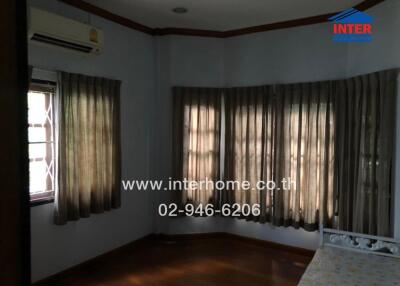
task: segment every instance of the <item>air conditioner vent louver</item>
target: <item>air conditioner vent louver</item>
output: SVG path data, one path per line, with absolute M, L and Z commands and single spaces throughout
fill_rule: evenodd
M 32 36 L 31 40 L 39 42 L 44 43 L 50 44 L 66 48 L 71 49 L 82 52 L 89 53 L 93 50 L 93 48 L 65 41 L 58 39 L 57 39 L 43 35 L 37 34 L 36 33 Z
M 86 54 L 100 54 L 102 51 L 104 38 L 101 30 L 91 25 L 84 23 L 49 12 L 32 7 L 30 7 L 28 26 L 28 38 L 30 42 L 50 47 L 54 47 L 66 49 Z

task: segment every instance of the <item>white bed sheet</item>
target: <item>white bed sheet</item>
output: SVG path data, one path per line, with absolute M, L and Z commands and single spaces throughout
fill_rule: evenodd
M 317 250 L 316 254 L 307 268 L 298 286 L 312 286 L 316 285 L 321 286 L 382 286 L 400 285 L 400 259 L 353 251 L 327 246 L 325 246 Z

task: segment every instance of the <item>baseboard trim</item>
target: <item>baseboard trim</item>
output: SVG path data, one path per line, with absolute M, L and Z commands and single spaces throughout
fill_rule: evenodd
M 47 277 L 31 284 L 31 285 L 36 286 L 40 286 L 45 283 L 47 286 L 49 282 L 54 280 L 58 281 L 78 271 L 88 265 L 95 262 L 105 259 L 110 256 L 120 253 L 132 248 L 137 247 L 144 243 L 148 243 L 156 238 L 156 235 L 153 234 L 149 234 L 134 241 L 116 248 L 112 250 L 94 257 L 90 259 L 78 264 Z
M 58 281 L 80 270 L 91 263 L 97 262 L 115 254 L 137 247 L 144 243 L 148 243 L 153 241 L 189 241 L 207 239 L 222 239 L 240 241 L 244 243 L 256 245 L 262 247 L 266 247 L 296 254 L 309 257 L 314 257 L 315 251 L 298 247 L 291 246 L 269 241 L 254 238 L 225 232 L 211 232 L 209 233 L 174 234 L 166 234 L 162 233 L 156 234 L 150 234 L 132 242 L 95 257 L 55 274 L 36 282 L 31 285 L 36 286 L 40 286 L 45 283 L 49 283 L 51 281 L 56 280 Z
M 232 240 L 241 241 L 245 243 L 256 245 L 264 247 L 273 248 L 288 252 L 294 253 L 305 256 L 312 257 L 314 256 L 315 252 L 314 250 L 307 249 L 299 247 L 287 245 L 275 242 L 255 238 L 241 235 L 224 232 L 212 232 L 210 233 L 201 233 L 179 234 L 154 234 L 154 238 L 165 240 L 187 240 L 210 239 L 225 239 Z

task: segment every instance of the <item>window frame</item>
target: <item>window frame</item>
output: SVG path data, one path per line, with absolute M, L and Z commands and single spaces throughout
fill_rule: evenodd
M 49 99 L 52 106 L 52 120 L 54 120 L 54 98 L 56 91 L 57 87 L 57 83 L 53 81 L 49 81 L 37 79 L 32 79 L 30 83 L 28 92 L 33 91 L 39 92 L 50 93 L 50 97 Z M 54 188 L 55 182 L 53 181 L 52 190 L 47 190 L 43 192 L 39 192 L 37 193 L 31 194 L 29 188 L 30 205 L 31 207 L 45 204 L 54 202 L 55 192 Z M 52 152 L 53 168 L 53 177 L 55 181 L 55 168 L 56 160 L 54 134 L 55 136 L 55 124 L 53 123 L 51 127 L 53 134 L 53 138 L 50 142 L 46 141 L 42 143 L 51 143 L 54 147 Z M 35 144 L 34 142 L 30 143 L 28 138 L 28 146 L 31 144 Z M 27 127 L 29 127 L 31 123 L 27 122 Z M 28 162 L 31 162 L 30 158 Z

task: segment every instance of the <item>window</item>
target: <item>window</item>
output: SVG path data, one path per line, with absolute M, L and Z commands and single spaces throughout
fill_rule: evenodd
M 217 88 L 195 88 L 175 87 L 174 91 L 174 153 L 176 156 L 174 163 L 174 177 L 177 179 L 186 179 L 190 181 L 202 181 L 206 179 L 216 182 L 220 177 L 220 140 L 221 118 L 221 89 Z M 211 187 L 205 187 L 204 185 L 199 188 L 194 188 L 190 186 L 185 187 L 182 191 L 182 204 L 191 203 L 195 205 L 211 203 L 217 203 L 219 193 Z
M 256 216 L 242 214 L 246 219 L 261 222 L 272 222 L 274 225 L 300 227 L 310 231 L 318 229 L 320 221 L 332 226 L 334 204 L 333 181 L 334 146 L 333 109 L 329 82 L 255 87 L 232 88 L 206 93 L 207 89 L 185 88 L 174 88 L 175 99 L 175 142 L 176 166 L 182 169 L 175 172 L 177 178 L 186 178 L 191 181 L 215 180 L 221 178 L 235 187 L 222 190 L 187 189 L 182 192 L 182 203 L 199 204 L 215 203 L 220 204 L 260 206 L 260 214 Z M 249 188 L 240 188 L 244 181 Z
M 28 130 L 29 152 L 29 189 L 31 202 L 35 203 L 52 200 L 54 197 L 54 136 L 53 111 L 53 98 L 55 90 L 55 85 L 47 83 L 42 83 L 38 81 L 34 81 L 29 90 L 28 95 Z

